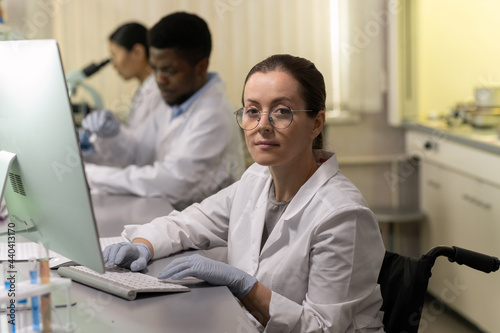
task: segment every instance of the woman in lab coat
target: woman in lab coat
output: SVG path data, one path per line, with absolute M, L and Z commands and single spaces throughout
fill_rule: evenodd
M 159 278 L 182 278 L 188 276 L 198 277 L 214 285 L 226 285 L 253 316 L 260 331 L 271 332 L 383 332 L 380 308 L 382 301 L 377 281 L 385 250 L 383 246 L 377 222 L 358 190 L 339 170 L 335 154 L 317 148 L 321 148 L 321 133 L 325 120 L 325 87 L 323 77 L 309 60 L 288 55 L 274 55 L 254 66 L 246 78 L 243 96 L 244 107 L 236 112 L 239 125 L 244 129 L 247 147 L 256 163 L 245 172 L 240 181 L 199 203 L 146 224 L 126 226 L 123 235 L 133 242 L 114 245 L 105 249 L 103 258 L 110 267 L 115 264 L 135 270 L 144 269 L 151 258 L 160 258 L 185 249 L 205 249 L 218 246 L 228 246 L 228 265 L 197 255 L 175 259 L 160 273 Z
M 95 134 L 90 139 L 94 150 L 93 154 L 84 154 L 85 160 L 92 163 L 111 166 L 123 167 L 131 163 L 140 166 L 154 163 L 155 142 L 149 133 L 149 129 L 145 124 L 148 118 L 158 111 L 165 112 L 166 106 L 162 98 L 161 93 L 155 81 L 152 69 L 149 63 L 148 29 L 139 23 L 132 22 L 121 25 L 109 36 L 108 44 L 111 57 L 111 63 L 121 77 L 126 81 L 134 79 L 139 81 L 140 85 L 134 96 L 122 96 L 125 102 L 132 101 L 128 117 L 127 125 L 121 124 L 109 110 L 97 110 L 90 113 L 82 122 L 82 127 Z M 117 134 L 121 131 L 132 135 L 141 146 L 134 151 L 134 161 L 131 160 L 130 146 Z

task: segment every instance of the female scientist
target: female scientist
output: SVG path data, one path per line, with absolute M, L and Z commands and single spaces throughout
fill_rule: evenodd
M 178 279 L 188 276 L 197 277 L 215 285 L 226 285 L 258 322 L 257 327 L 264 332 L 383 332 L 380 308 L 382 301 L 377 281 L 385 250 L 381 238 L 377 221 L 357 189 L 339 170 L 335 154 L 321 150 L 321 132 L 325 122 L 325 88 L 323 76 L 310 61 L 288 55 L 274 55 L 253 67 L 246 78 L 243 96 L 243 107 L 236 112 L 237 121 L 245 133 L 247 147 L 256 163 L 245 172 L 240 181 L 199 203 L 143 225 L 125 226 L 124 235 L 134 243 L 120 243 L 104 249 L 104 259 L 108 266 L 117 265 L 136 270 L 144 269 L 151 258 L 159 258 L 189 248 L 200 249 L 228 245 L 228 265 L 197 255 L 174 259 L 157 277 Z
M 130 163 L 131 153 L 127 143 L 120 139 L 117 134 L 121 131 L 128 131 L 141 143 L 141 147 L 134 152 L 134 164 L 139 165 L 151 164 L 154 160 L 155 141 L 148 134 L 147 128 L 143 125 L 146 119 L 158 109 L 167 109 L 155 80 L 152 69 L 149 63 L 148 29 L 139 23 L 131 22 L 118 27 L 109 37 L 109 48 L 112 64 L 122 78 L 127 81 L 133 79 L 139 80 L 140 85 L 133 98 L 128 117 L 127 127 L 123 125 L 115 117 L 110 110 L 97 110 L 90 113 L 82 122 L 82 127 L 86 130 L 95 134 L 91 139 L 94 149 L 94 153 L 84 153 L 86 161 L 98 164 L 121 167 L 125 166 Z M 125 97 L 126 101 L 131 98 Z

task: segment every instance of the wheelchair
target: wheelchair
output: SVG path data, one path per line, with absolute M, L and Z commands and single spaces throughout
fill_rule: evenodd
M 419 258 L 409 257 L 386 251 L 378 279 L 383 300 L 381 309 L 384 313 L 383 321 L 386 333 L 417 333 L 421 317 L 431 271 L 436 259 L 440 256 L 446 256 L 449 261 L 488 273 L 496 271 L 500 268 L 500 262 L 498 258 L 454 246 L 438 246 L 433 248 Z

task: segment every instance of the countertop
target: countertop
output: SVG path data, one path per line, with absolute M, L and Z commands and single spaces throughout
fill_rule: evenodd
M 450 126 L 443 120 L 430 120 L 428 121 L 405 121 L 401 124 L 404 129 L 421 131 L 432 135 L 439 138 L 445 137 L 450 140 L 475 148 L 483 150 L 500 155 L 500 129 L 496 128 L 480 128 L 474 127 L 468 124 L 462 124 L 454 126 Z

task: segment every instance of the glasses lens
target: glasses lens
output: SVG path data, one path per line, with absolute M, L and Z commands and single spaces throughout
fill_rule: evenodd
M 289 107 L 281 105 L 279 105 L 272 110 L 270 116 L 272 120 L 272 124 L 273 124 L 275 128 L 282 129 L 286 128 L 291 124 L 293 116 L 293 112 L 292 111 Z
M 251 107 L 247 108 L 243 108 L 239 109 L 236 114 L 237 121 L 240 127 L 245 130 L 249 130 L 253 129 L 258 125 L 260 118 L 260 113 L 258 109 Z
M 238 124 L 242 129 L 247 130 L 251 130 L 257 127 L 261 118 L 261 112 L 257 108 L 253 107 L 243 107 L 236 112 L 236 119 Z M 288 127 L 291 123 L 293 119 L 293 112 L 288 106 L 279 105 L 271 110 L 269 117 L 270 122 L 275 128 L 279 129 L 283 129 Z

